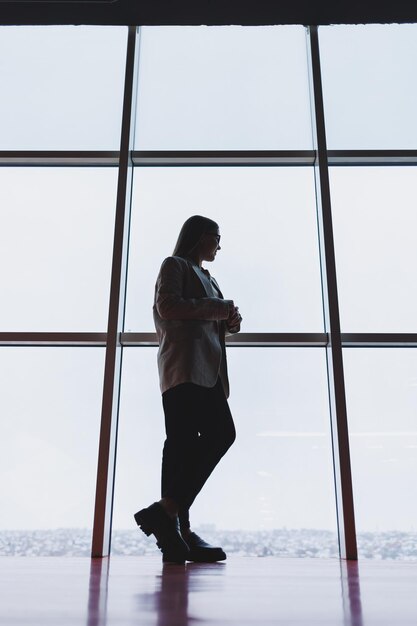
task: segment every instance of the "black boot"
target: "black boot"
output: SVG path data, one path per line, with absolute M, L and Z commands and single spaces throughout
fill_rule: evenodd
M 185 540 L 189 548 L 189 555 L 185 558 L 189 561 L 200 562 L 214 562 L 224 560 L 226 559 L 226 555 L 222 548 L 213 546 L 206 542 L 194 532 L 189 532 L 191 533 L 184 534 Z
M 157 540 L 157 545 L 163 553 L 163 562 L 172 562 L 182 564 L 188 559 L 189 551 L 187 543 L 183 539 L 180 532 L 178 517 L 174 519 L 170 517 L 160 503 L 156 502 L 148 507 L 137 512 L 134 516 L 136 522 L 147 536 L 153 533 Z

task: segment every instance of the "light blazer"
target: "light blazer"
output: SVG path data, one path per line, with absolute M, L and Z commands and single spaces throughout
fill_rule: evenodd
M 224 339 L 226 334 L 238 332 L 241 326 L 227 329 L 225 322 L 229 314 L 230 300 L 224 300 L 219 287 L 212 277 L 220 296 L 216 297 L 207 282 L 201 279 L 198 267 L 192 261 L 181 257 L 171 256 L 163 261 L 155 286 L 155 296 L 153 309 L 154 321 L 159 343 L 158 358 L 158 365 L 161 393 L 183 382 L 190 382 L 206 387 L 214 387 L 219 375 L 227 398 L 229 394 L 225 345 Z

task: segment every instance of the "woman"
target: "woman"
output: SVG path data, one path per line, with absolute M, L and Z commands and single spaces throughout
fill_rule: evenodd
M 226 333 L 237 333 L 240 329 L 241 315 L 232 300 L 224 300 L 218 284 L 202 266 L 203 261 L 213 261 L 220 246 L 219 227 L 216 222 L 201 216 L 192 216 L 184 223 L 172 256 L 163 261 L 155 287 L 154 320 L 159 342 L 158 365 L 166 431 L 162 463 L 161 500 L 135 514 L 135 521 L 147 535 L 154 534 L 163 555 L 163 562 L 182 563 L 186 561 L 211 562 L 226 559 L 223 549 L 208 544 L 190 529 L 189 509 L 214 468 L 235 440 L 235 428 L 227 401 L 229 390 L 224 337 Z

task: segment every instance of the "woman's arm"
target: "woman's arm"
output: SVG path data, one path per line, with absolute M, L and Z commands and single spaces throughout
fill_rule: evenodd
M 158 313 L 162 319 L 190 319 L 213 320 L 227 320 L 230 312 L 234 307 L 233 301 L 214 297 L 195 298 L 183 299 L 183 283 L 184 275 L 182 266 L 180 261 L 174 257 L 167 257 L 162 264 L 156 287 L 156 298 L 155 305 Z

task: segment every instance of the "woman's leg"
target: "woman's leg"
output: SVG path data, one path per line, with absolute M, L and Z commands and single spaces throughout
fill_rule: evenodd
M 172 514 L 174 502 L 177 507 L 181 506 L 184 499 L 188 474 L 193 465 L 193 460 L 199 435 L 196 422 L 195 409 L 198 404 L 198 387 L 190 383 L 184 383 L 170 389 L 164 393 L 162 397 L 165 419 L 166 438 L 163 449 L 162 461 L 161 488 L 162 503 L 167 505 L 167 509 L 171 508 Z
M 198 430 L 200 435 L 196 444 L 196 452 L 192 472 L 189 477 L 187 488 L 187 493 L 183 508 L 184 511 L 188 511 L 200 491 L 216 466 L 235 440 L 236 434 L 234 423 L 221 381 L 218 377 L 216 385 L 212 388 L 199 387 L 202 391 L 202 409 L 197 416 Z M 184 513 L 185 529 L 187 526 L 188 516 Z
M 189 383 L 182 384 L 169 390 L 163 394 L 163 401 L 167 438 L 164 445 L 162 469 L 162 497 L 174 500 L 178 505 L 181 529 L 185 531 L 189 528 L 188 510 L 214 468 L 236 438 L 233 421 L 220 379 L 219 378 L 214 388 L 207 388 Z

